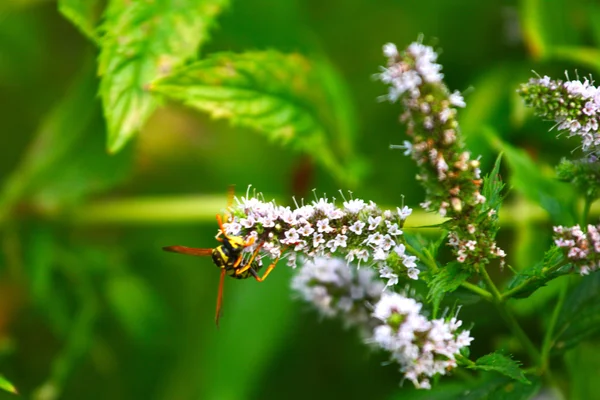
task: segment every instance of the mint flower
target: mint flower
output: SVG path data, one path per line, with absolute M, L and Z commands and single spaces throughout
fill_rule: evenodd
M 450 241 L 455 257 L 459 262 L 475 266 L 487 263 L 492 259 L 499 259 L 502 267 L 505 254 L 494 242 L 497 217 L 481 193 L 482 182 L 479 159 L 473 159 L 463 143 L 456 117 L 457 108 L 465 107 L 466 103 L 459 92 L 451 93 L 442 81 L 441 65 L 436 63 L 437 55 L 433 49 L 420 43 L 412 43 L 405 51 L 399 52 L 394 44 L 385 44 L 383 53 L 388 59 L 387 65 L 374 77 L 389 85 L 389 92 L 381 98 L 394 102 L 400 101 L 404 109 L 400 119 L 407 127 L 407 134 L 412 141 L 394 147 L 404 149 L 406 155 L 410 155 L 420 168 L 417 178 L 426 189 L 426 201 L 421 204 L 427 211 L 436 211 L 443 217 L 449 218 Z
M 587 226 L 587 232 L 584 232 L 579 225 L 571 227 L 556 226 L 553 229 L 555 233 L 555 244 L 559 247 L 564 249 L 566 256 L 581 275 L 586 275 L 598 269 L 600 265 L 600 226 L 595 226 L 591 224 Z
M 223 225 L 228 235 L 241 236 L 248 240 L 254 236 L 254 244 L 244 249 L 246 257 L 258 249 L 258 262 L 264 256 L 276 259 L 288 257 L 288 265 L 295 266 L 298 254 L 311 260 L 317 257 L 343 257 L 349 262 L 356 260 L 360 263 L 368 264 L 378 270 L 381 276 L 388 279 L 388 286 L 396 285 L 401 275 L 416 280 L 420 272 L 413 257 L 404 253 L 404 240 L 401 229 L 411 210 L 406 207 L 395 212 L 390 210 L 381 211 L 375 203 L 356 199 L 346 200 L 340 208 L 327 198 L 320 198 L 307 205 L 298 206 L 294 209 L 276 205 L 274 201 L 268 202 L 248 196 L 236 199 L 236 205 L 229 209 L 233 220 Z
M 456 355 L 473 340 L 468 330 L 458 331 L 463 322 L 454 318 L 447 321 L 443 319 L 428 320 L 421 312 L 422 305 L 415 300 L 396 293 L 384 292 L 384 284 L 376 279 L 374 272 L 368 269 L 359 269 L 354 271 L 343 260 L 318 257 L 302 265 L 292 282 L 292 287 L 304 301 L 309 302 L 326 318 L 338 317 L 342 319 L 347 327 L 358 327 L 368 342 L 390 353 L 391 359 L 400 365 L 404 378 L 409 380 L 419 389 L 431 389 L 430 378 L 436 375 L 444 375 L 457 366 Z
M 522 84 L 518 92 L 523 98 L 528 106 L 533 107 L 541 117 L 555 121 L 559 130 L 568 132 L 569 137 L 576 136 L 581 137 L 583 151 L 597 152 L 600 144 L 599 122 L 600 112 L 600 90 L 594 86 L 592 81 L 584 78 L 583 82 L 579 80 L 566 81 L 550 79 L 547 75 L 542 78 L 531 78 L 527 84 Z
M 359 327 L 365 336 L 369 334 L 370 330 L 375 326 L 377 321 L 371 315 L 371 305 L 379 301 L 385 285 L 375 277 L 375 272 L 370 269 L 360 269 L 353 271 L 344 260 L 337 258 L 329 258 L 317 257 L 313 260 L 305 262 L 294 277 L 292 281 L 292 288 L 297 292 L 301 299 L 311 304 L 326 318 L 341 317 L 347 327 Z
M 458 331 L 463 322 L 452 317 L 448 322 L 443 319 L 429 320 L 421 314 L 422 305 L 413 299 L 394 293 L 384 292 L 374 308 L 373 316 L 383 323 L 376 327 L 369 341 L 391 353 L 391 359 L 400 364 L 404 377 L 412 382 L 416 388 L 425 389 L 431 389 L 430 378 L 436 375 L 444 375 L 457 366 L 455 357 L 462 348 L 469 346 L 473 339 L 468 330 Z

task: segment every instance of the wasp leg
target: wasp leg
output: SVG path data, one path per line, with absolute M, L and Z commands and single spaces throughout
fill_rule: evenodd
M 226 233 L 225 229 L 223 225 L 222 218 L 220 214 L 217 214 L 216 217 L 218 224 L 222 233 L 226 238 L 228 237 Z
M 226 274 L 226 270 L 222 269 L 220 277 L 219 287 L 218 292 L 216 308 L 215 321 L 218 329 L 219 326 L 219 320 L 221 312 L 222 301 L 223 295 L 224 279 Z
M 259 277 L 253 269 L 249 270 L 251 271 L 251 273 L 258 282 L 262 282 L 267 278 L 270 273 L 275 267 L 279 260 L 279 256 L 267 269 L 262 277 Z
M 235 275 L 239 275 L 246 271 L 251 267 L 252 263 L 255 259 L 259 252 L 262 246 L 262 242 L 253 253 L 249 260 L 248 261 L 242 268 L 238 269 L 237 270 L 238 267 L 241 263 L 243 259 L 243 255 L 240 255 L 238 259 L 236 261 L 233 266 L 236 270 Z

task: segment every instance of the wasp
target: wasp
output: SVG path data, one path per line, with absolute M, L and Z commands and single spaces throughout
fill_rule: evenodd
M 219 226 L 220 232 L 216 239 L 222 244 L 214 248 L 196 248 L 177 245 L 164 247 L 163 250 L 182 254 L 197 256 L 211 256 L 214 263 L 221 271 L 216 307 L 215 322 L 218 327 L 222 304 L 224 280 L 226 275 L 238 279 L 245 279 L 253 276 L 258 282 L 264 281 L 278 262 L 279 257 L 268 267 L 262 277 L 258 275 L 258 271 L 262 268 L 262 262 L 257 257 L 262 246 L 262 242 L 258 244 L 256 248 L 251 254 L 245 250 L 256 243 L 254 235 L 247 240 L 240 236 L 228 235 L 223 225 L 222 218 L 218 213 L 216 217 Z

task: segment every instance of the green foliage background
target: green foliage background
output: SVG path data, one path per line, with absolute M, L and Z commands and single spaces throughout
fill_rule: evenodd
M 402 47 L 424 34 L 427 42 L 443 49 L 440 59 L 449 88 L 466 92 L 467 109 L 459 115 L 473 154 L 482 154 L 483 172 L 490 171 L 499 149 L 506 153 L 511 212 L 504 212 L 499 240 L 509 255 L 509 264 L 533 268 L 550 242 L 550 223 L 573 224 L 573 198 L 556 182 L 548 181 L 552 166 L 576 146 L 547 132 L 549 124 L 532 119 L 515 93 L 519 83 L 531 77 L 531 70 L 557 77 L 576 68 L 580 76 L 600 73 L 600 5 L 590 1 L 402 1 L 394 0 L 312 1 L 157 1 L 149 12 L 155 36 L 129 27 L 149 16 L 137 14 L 135 2 L 111 1 L 107 19 L 99 19 L 105 1 L 60 1 L 41 0 L 4 0 L 0 5 L 0 180 L 4 185 L 0 201 L 0 371 L 26 398 L 103 399 L 246 399 L 409 398 L 410 388 L 399 389 L 396 366 L 381 366 L 386 356 L 370 351 L 353 332 L 344 331 L 339 321 L 320 320 L 307 306 L 294 300 L 288 287 L 292 271 L 281 264 L 265 283 L 227 280 L 221 329 L 217 330 L 212 319 L 219 275 L 210 260 L 175 256 L 160 251 L 164 245 L 214 246 L 215 215 L 225 207 L 228 185 L 235 184 L 239 195 L 251 184 L 270 198 L 312 197 L 311 188 L 336 196 L 337 189 L 350 189 L 359 197 L 389 206 L 404 202 L 416 209 L 423 198 L 410 158 L 388 148 L 405 140 L 398 122 L 399 106 L 375 101 L 386 89 L 370 77 L 384 61 L 380 47 L 389 40 Z M 592 387 L 580 374 L 598 372 L 600 349 L 585 332 L 583 345 L 565 353 L 566 365 L 557 378 L 574 399 L 594 398 Z M 518 353 L 505 327 L 476 300 L 460 312 L 467 325 L 474 323 L 472 354 L 478 357 L 499 346 Z M 557 295 L 552 284 L 521 303 L 517 310 L 534 339 L 544 336 L 539 321 L 531 317 Z M 141 76 L 120 64 L 135 52 L 160 53 L 169 47 L 177 49 L 176 57 L 140 67 Z M 119 92 L 133 75 L 145 85 L 125 101 Z M 229 63 L 246 72 L 247 80 L 232 80 L 221 67 Z M 162 27 L 165 20 L 175 23 L 177 36 Z M 189 77 L 202 79 L 197 88 L 189 92 Z M 544 202 L 551 196 L 560 196 L 560 205 Z M 263 89 L 257 99 L 248 89 Z M 197 32 L 210 32 L 186 43 Z M 263 102 L 265 93 L 278 101 Z M 593 290 L 584 300 L 594 302 Z

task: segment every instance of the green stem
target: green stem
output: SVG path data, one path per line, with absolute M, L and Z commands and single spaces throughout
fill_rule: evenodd
M 421 261 L 427 265 L 435 274 L 439 269 L 435 260 L 427 256 L 410 245 L 411 244 L 406 243 L 405 246 L 408 252 L 414 255 Z M 460 284 L 464 288 L 480 296 L 486 300 L 492 302 L 493 298 L 492 294 L 486 290 L 468 282 L 464 282 Z
M 585 229 L 589 215 L 591 207 L 593 201 L 590 197 L 586 196 L 584 200 L 584 206 L 581 219 L 581 223 L 582 229 Z
M 480 268 L 480 272 L 491 292 L 494 298 L 494 303 L 501 316 L 521 343 L 531 359 L 536 364 L 540 358 L 540 353 L 521 327 L 516 319 L 502 301 L 502 296 L 496 286 L 487 272 L 485 268 Z
M 555 306 L 549 323 L 544 336 L 541 353 L 540 364 L 541 371 L 546 371 L 549 366 L 549 358 L 553 343 L 553 335 L 560 312 L 564 304 L 569 285 L 569 279 L 564 279 L 558 296 L 558 300 Z

